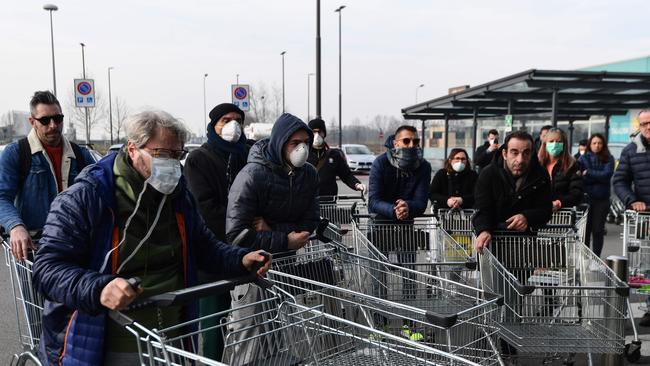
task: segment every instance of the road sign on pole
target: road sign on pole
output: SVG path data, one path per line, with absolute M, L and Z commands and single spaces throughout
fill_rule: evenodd
M 508 113 L 505 117 L 504 121 L 505 123 L 505 132 L 510 132 L 512 131 L 513 119 L 513 115 L 509 114 Z
M 95 98 L 94 79 L 74 79 L 75 91 L 75 107 L 95 107 Z
M 244 111 L 250 111 L 250 100 L 249 85 L 244 85 L 240 84 L 238 85 L 231 85 L 232 103 L 237 106 Z

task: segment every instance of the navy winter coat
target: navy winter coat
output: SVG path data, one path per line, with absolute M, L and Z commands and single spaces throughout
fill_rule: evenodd
M 43 329 L 39 356 L 44 365 L 56 364 L 89 366 L 101 364 L 103 359 L 104 326 L 107 319 L 107 310 L 100 302 L 100 294 L 105 285 L 116 277 L 112 272 L 111 259 L 104 270 L 100 272 L 105 257 L 112 246 L 112 233 L 117 224 L 115 220 L 116 206 L 114 195 L 113 164 L 117 154 L 111 154 L 81 173 L 74 185 L 57 196 L 53 202 L 45 224 L 39 250 L 34 263 L 34 285 L 46 298 L 42 319 Z M 179 271 L 183 271 L 186 286 L 196 285 L 196 267 L 211 273 L 228 275 L 232 277 L 244 274 L 246 270 L 240 262 L 248 250 L 234 247 L 218 241 L 205 225 L 196 208 L 195 202 L 181 180 L 181 194 L 172 202 L 176 211 L 179 228 L 184 228 L 183 263 L 179 263 Z M 193 307 L 189 307 L 187 316 L 196 311 Z
M 313 232 L 319 223 L 318 182 L 318 174 L 315 168 L 307 162 L 303 167 L 291 169 L 284 163 L 282 149 L 292 134 L 301 129 L 307 131 L 310 137 L 310 146 L 313 139 L 313 133 L 302 120 L 290 114 L 284 113 L 275 123 L 270 138 L 258 141 L 251 149 L 248 159 L 248 163 L 237 176 L 229 192 L 226 222 L 226 238 L 231 242 L 245 229 L 250 229 L 249 237 L 243 241 L 253 248 L 275 253 L 287 251 L 287 234 L 293 231 L 304 231 Z M 271 228 L 271 231 L 254 232 L 253 223 L 256 217 L 262 217 Z
M 388 155 L 390 151 L 387 152 L 377 157 L 373 163 L 370 173 L 369 182 L 369 212 L 377 214 L 379 219 L 397 220 L 394 210 L 395 202 L 399 199 L 406 201 L 409 208 L 409 219 L 422 215 L 426 209 L 428 201 L 428 194 L 431 177 L 431 166 L 425 159 L 416 170 L 409 172 L 395 168 L 388 160 Z M 386 147 L 392 147 L 392 139 L 386 141 Z
M 650 204 L 650 152 L 643 143 L 642 134 L 639 133 L 630 144 L 625 147 L 621 153 L 618 166 L 613 176 L 613 185 L 616 194 L 628 209 L 633 202 L 640 201 Z M 631 186 L 634 185 L 634 190 Z
M 588 151 L 583 155 L 579 157 L 578 164 L 583 172 L 586 170 L 586 172 L 583 176 L 583 182 L 584 190 L 587 194 L 589 198 L 598 199 L 609 199 L 611 192 L 611 179 L 614 172 L 614 158 L 610 155 L 607 163 L 602 163 L 594 153 Z

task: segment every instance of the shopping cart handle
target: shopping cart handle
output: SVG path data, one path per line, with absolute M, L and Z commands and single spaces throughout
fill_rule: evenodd
M 324 243 L 330 243 L 332 240 L 324 235 L 325 230 L 328 228 L 329 224 L 329 220 L 325 218 L 322 218 L 319 223 L 316 229 L 314 234 L 310 236 L 309 240 L 318 240 Z
M 458 318 L 458 314 L 453 314 L 449 315 L 441 314 L 430 311 L 426 311 L 425 316 L 428 322 L 432 324 L 440 326 L 446 328 L 453 326 L 457 322 Z
M 634 253 L 639 251 L 640 250 L 640 246 L 638 245 L 628 245 L 627 247 L 627 251 L 631 253 Z
M 472 271 L 477 269 L 477 262 L 475 258 L 471 258 L 470 256 L 465 263 L 465 267 L 470 270 L 472 270 Z
M 518 293 L 524 295 L 528 295 L 534 292 L 536 288 L 535 286 L 531 285 L 526 285 L 522 284 L 518 281 L 514 281 L 514 285 Z
M 496 300 L 496 305 L 499 306 L 503 306 L 504 304 L 504 297 L 501 295 L 490 292 L 484 292 L 484 296 L 485 300 L 490 301 L 497 299 Z

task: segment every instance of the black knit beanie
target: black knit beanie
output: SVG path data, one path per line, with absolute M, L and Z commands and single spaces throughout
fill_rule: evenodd
M 213 127 L 215 123 L 219 121 L 220 118 L 227 114 L 231 112 L 235 112 L 241 115 L 242 121 L 242 125 L 246 116 L 243 111 L 235 105 L 231 103 L 223 103 L 218 105 L 211 110 L 209 114 L 210 121 L 210 125 Z
M 325 122 L 321 119 L 317 118 L 312 120 L 308 123 L 309 128 L 313 130 L 315 129 L 319 129 L 322 133 L 323 137 L 326 137 L 327 134 Z

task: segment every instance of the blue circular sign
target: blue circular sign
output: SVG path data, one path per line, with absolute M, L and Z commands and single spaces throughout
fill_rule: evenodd
M 91 93 L 92 89 L 92 87 L 90 83 L 85 81 L 81 81 L 77 86 L 77 90 L 80 94 L 85 95 L 87 95 Z
M 247 96 L 247 90 L 243 87 L 236 87 L 233 93 L 236 99 L 242 100 L 246 98 Z

